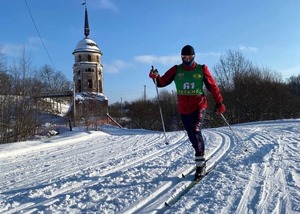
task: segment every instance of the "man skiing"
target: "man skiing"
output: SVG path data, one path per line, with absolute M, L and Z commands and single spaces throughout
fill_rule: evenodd
M 187 45 L 182 48 L 181 53 L 182 63 L 179 65 L 175 65 L 168 70 L 164 75 L 160 76 L 157 70 L 152 68 L 149 74 L 149 78 L 156 79 L 157 87 L 165 87 L 174 81 L 176 86 L 178 102 L 178 111 L 180 114 L 183 125 L 188 135 L 190 141 L 195 151 L 195 159 L 196 169 L 195 180 L 198 180 L 205 172 L 206 165 L 204 154 L 205 156 L 205 146 L 201 131 L 207 107 L 207 100 L 204 91 L 204 84 L 213 97 L 216 104 L 215 111 L 220 114 L 224 113 L 226 109 L 223 103 L 223 99 L 219 89 L 207 66 L 198 64 L 195 61 L 195 52 L 193 46 Z

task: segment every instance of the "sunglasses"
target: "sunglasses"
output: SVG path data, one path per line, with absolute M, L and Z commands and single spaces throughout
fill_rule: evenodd
M 182 59 L 186 60 L 190 60 L 195 57 L 194 56 L 194 55 L 181 55 Z

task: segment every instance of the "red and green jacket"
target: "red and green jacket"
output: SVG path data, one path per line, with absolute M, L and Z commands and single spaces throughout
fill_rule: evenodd
M 222 103 L 223 99 L 219 89 L 207 66 L 205 65 L 198 65 L 195 61 L 192 66 L 188 67 L 183 64 L 174 66 L 167 71 L 164 75 L 158 76 L 157 81 L 157 87 L 164 87 L 170 84 L 174 81 L 176 85 L 177 90 L 178 102 L 178 110 L 180 114 L 190 114 L 199 109 L 207 108 L 207 100 L 203 90 L 204 84 L 207 89 L 212 95 L 214 99 L 215 103 Z M 194 80 L 191 82 L 192 77 Z

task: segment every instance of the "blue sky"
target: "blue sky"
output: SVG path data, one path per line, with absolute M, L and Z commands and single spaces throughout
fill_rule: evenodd
M 300 29 L 299 25 L 300 17 L 300 0 L 251 0 L 246 1 L 232 0 L 216 0 L 212 1 L 192 0 L 132 0 L 128 1 L 112 0 L 87 0 L 87 6 L 89 15 L 90 37 L 96 42 L 103 53 L 102 62 L 104 69 L 104 93 L 108 98 L 110 103 L 132 100 L 143 97 L 145 87 L 147 97 L 152 98 L 156 96 L 155 86 L 147 76 L 152 64 L 163 74 L 170 67 L 181 62 L 180 55 L 181 48 L 187 44 L 194 46 L 196 53 L 196 61 L 201 64 L 206 64 L 211 69 L 228 50 L 240 50 L 244 56 L 260 67 L 266 67 L 282 74 L 283 79 L 300 74 Z M 73 77 L 72 68 L 74 61 L 72 53 L 76 46 L 77 42 L 84 38 L 83 26 L 84 22 L 84 0 L 26 0 L 37 27 L 54 65 L 56 70 L 63 72 L 70 81 Z M 35 28 L 28 11 L 25 0 L 12 1 L 2 1 L 0 11 L 0 24 L 2 28 L 0 36 L 0 45 L 6 54 L 8 61 L 17 60 L 23 46 L 37 68 L 46 64 L 52 65 Z M 174 85 L 165 88 L 169 90 L 174 89 Z

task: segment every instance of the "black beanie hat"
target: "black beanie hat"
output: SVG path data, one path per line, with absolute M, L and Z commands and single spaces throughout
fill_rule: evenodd
M 187 45 L 183 47 L 181 51 L 181 55 L 195 55 L 194 48 L 192 46 L 188 45 Z

